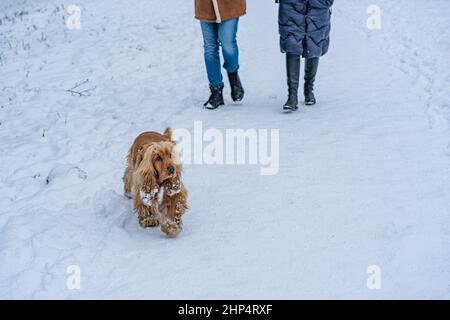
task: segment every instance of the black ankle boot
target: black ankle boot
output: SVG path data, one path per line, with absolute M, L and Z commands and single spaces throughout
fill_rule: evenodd
M 231 96 L 233 101 L 236 102 L 242 101 L 244 97 L 244 89 L 241 82 L 237 71 L 234 73 L 228 73 L 229 83 L 230 81 L 231 92 Z
M 220 106 L 224 105 L 223 92 L 223 86 L 216 87 L 210 86 L 211 94 L 208 101 L 203 105 L 208 109 L 216 109 Z
M 288 89 L 289 93 L 287 102 L 283 105 L 283 110 L 288 112 L 298 110 L 298 90 L 299 86 L 300 64 L 300 55 L 292 55 L 286 54 L 286 63 L 287 77 Z
M 314 94 L 314 83 L 318 68 L 319 58 L 309 58 L 311 59 L 306 59 L 305 66 L 305 74 L 304 81 L 305 79 L 304 90 L 305 104 L 308 105 L 312 105 L 316 104 L 316 100 Z

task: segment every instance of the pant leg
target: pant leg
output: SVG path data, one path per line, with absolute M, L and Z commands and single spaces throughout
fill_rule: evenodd
M 220 58 L 219 49 L 220 45 L 219 40 L 219 24 L 201 21 L 201 27 L 203 36 L 204 44 L 204 58 L 209 82 L 211 86 L 216 87 L 223 86 L 223 78 L 221 72 Z
M 222 47 L 222 51 L 224 59 L 224 68 L 229 72 L 233 73 L 238 71 L 239 67 L 239 51 L 237 41 L 237 35 L 239 18 L 233 18 L 235 19 L 226 20 L 219 24 L 219 29 L 218 33 L 219 41 Z

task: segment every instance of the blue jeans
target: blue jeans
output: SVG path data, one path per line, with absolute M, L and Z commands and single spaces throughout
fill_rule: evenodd
M 223 78 L 221 72 L 221 65 L 219 51 L 221 45 L 224 62 L 223 67 L 229 72 L 233 73 L 238 71 L 239 67 L 239 51 L 236 38 L 238 27 L 239 18 L 235 18 L 219 23 L 213 23 L 201 21 L 201 26 L 204 42 L 204 56 L 209 82 L 211 86 L 216 87 L 223 86 Z

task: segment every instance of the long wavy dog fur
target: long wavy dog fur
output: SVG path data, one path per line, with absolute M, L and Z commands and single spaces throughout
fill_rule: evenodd
M 188 208 L 187 201 L 187 191 L 181 180 L 182 167 L 170 127 L 162 134 L 155 132 L 144 132 L 136 138 L 128 153 L 127 167 L 123 176 L 125 196 L 133 199 L 135 210 L 138 216 L 139 223 L 142 228 L 161 226 L 161 231 L 170 237 L 176 237 L 182 230 L 182 216 Z M 163 191 L 161 204 L 158 196 Z

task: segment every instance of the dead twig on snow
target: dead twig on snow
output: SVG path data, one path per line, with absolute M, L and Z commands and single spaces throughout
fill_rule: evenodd
M 86 79 L 86 80 L 80 83 L 76 83 L 72 88 L 66 90 L 66 92 L 70 93 L 73 96 L 90 96 L 92 92 L 96 89 L 96 86 L 86 89 L 81 90 L 80 87 L 81 87 L 86 84 L 89 83 L 89 79 Z

